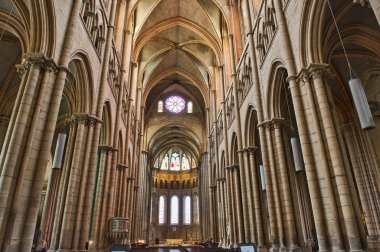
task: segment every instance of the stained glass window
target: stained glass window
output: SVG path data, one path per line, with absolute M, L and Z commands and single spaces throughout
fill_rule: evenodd
M 167 153 L 164 157 L 164 159 L 162 161 L 160 169 L 164 170 L 168 170 L 169 158 Z
M 170 170 L 177 171 L 181 170 L 180 169 L 180 161 L 179 154 L 175 152 L 172 154 L 170 166 Z
M 163 112 L 163 101 L 159 101 L 158 104 L 158 112 Z
M 154 165 L 154 168 L 159 168 L 159 159 L 157 158 Z
M 191 201 L 190 196 L 185 196 L 184 199 L 184 224 L 186 225 L 190 225 L 191 223 Z
M 196 168 L 197 167 L 196 162 L 194 158 L 192 158 L 192 168 Z
M 170 224 L 178 224 L 179 222 L 179 201 L 178 196 L 173 196 L 172 195 L 170 204 L 171 202 L 170 210 L 171 208 L 170 217 Z
M 187 113 L 192 113 L 193 111 L 193 104 L 190 100 L 187 104 Z
M 190 168 L 189 161 L 185 153 L 184 155 L 183 153 L 182 158 L 182 170 L 189 170 Z
M 164 224 L 165 222 L 165 198 L 164 196 L 160 196 L 159 201 L 159 224 Z
M 185 107 L 185 101 L 182 97 L 178 96 L 170 96 L 170 97 L 166 99 L 165 104 L 166 110 L 167 108 L 170 112 L 177 113 L 181 112 Z

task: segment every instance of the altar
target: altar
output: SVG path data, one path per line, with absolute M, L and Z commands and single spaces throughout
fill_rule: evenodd
M 178 245 L 183 244 L 183 239 L 166 239 L 166 244 L 171 245 Z

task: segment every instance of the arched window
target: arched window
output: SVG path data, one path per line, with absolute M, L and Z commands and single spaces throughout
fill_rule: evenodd
M 168 170 L 169 158 L 168 154 L 166 154 L 163 159 L 161 165 L 160 169 L 164 170 Z
M 198 195 L 194 195 L 193 200 L 193 209 L 194 213 L 193 216 L 194 220 L 194 224 L 199 224 L 199 199 Z
M 178 196 L 172 196 L 171 199 L 171 205 L 170 220 L 170 224 L 179 224 L 179 201 Z
M 190 100 L 187 104 L 187 113 L 192 113 L 193 111 L 193 104 Z
M 170 166 L 170 170 L 177 171 L 181 170 L 180 169 L 180 158 L 178 153 L 175 152 L 172 154 Z
M 186 225 L 190 225 L 191 223 L 191 200 L 190 196 L 185 196 L 184 199 L 184 224 Z
M 158 111 L 159 113 L 163 112 L 163 101 L 160 100 L 158 103 Z
M 185 153 L 184 155 L 183 153 L 182 158 L 182 170 L 190 170 L 190 166 L 189 161 Z
M 165 222 L 165 198 L 162 194 L 162 196 L 160 196 L 159 201 L 159 207 L 158 220 L 159 224 L 164 224 Z
M 194 158 L 192 158 L 192 168 L 196 168 L 197 166 L 196 162 Z

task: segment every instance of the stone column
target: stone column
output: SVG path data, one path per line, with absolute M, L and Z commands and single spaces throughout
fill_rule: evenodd
M 107 162 L 106 167 L 104 187 L 103 201 L 101 207 L 102 208 L 101 213 L 101 218 L 99 222 L 100 222 L 99 233 L 97 238 L 98 242 L 98 249 L 106 249 L 107 245 L 106 233 L 107 229 L 108 219 L 108 214 L 110 210 L 112 204 L 111 199 L 111 193 L 112 195 L 110 184 L 112 183 L 113 179 L 113 175 L 114 171 L 116 168 L 112 166 L 112 159 L 113 155 L 117 155 L 116 151 L 118 151 L 112 147 L 109 147 L 108 158 Z
M 256 147 L 248 147 L 247 151 L 249 155 L 249 159 L 250 163 L 252 180 L 253 192 L 253 200 L 254 214 L 255 234 L 254 239 L 253 241 L 257 244 L 259 248 L 265 246 L 264 231 L 263 223 L 262 218 L 262 211 L 261 209 L 263 205 L 262 205 L 260 193 L 260 179 L 257 165 L 256 156 L 258 152 L 258 148 Z
M 75 137 L 77 128 L 72 122 L 71 120 L 70 125 L 70 130 L 67 139 L 66 149 L 65 154 L 65 158 L 63 163 L 63 167 L 60 169 L 59 174 L 60 172 L 57 196 L 54 214 L 54 222 L 51 233 L 51 238 L 50 242 L 49 251 L 55 251 L 58 249 L 60 233 L 61 230 L 63 214 L 66 197 L 65 197 L 67 190 L 68 186 L 69 172 L 69 168 L 70 168 L 74 150 L 73 146 L 75 146 Z
M 98 247 L 98 242 L 99 244 L 98 238 L 100 231 L 101 219 L 102 213 L 102 209 L 104 198 L 104 190 L 105 184 L 106 172 L 108 168 L 107 166 L 109 157 L 108 156 L 110 149 L 108 146 L 99 146 L 99 155 L 97 171 L 98 175 L 96 179 L 95 190 L 96 194 L 94 195 L 95 199 L 93 207 L 94 211 L 92 215 L 92 219 L 90 229 L 91 227 L 90 236 L 90 240 L 91 242 L 89 246 L 89 251 L 96 251 Z
M 273 186 L 273 190 L 274 212 L 274 216 L 276 224 L 276 233 L 278 236 L 274 236 L 274 245 L 277 243 L 281 249 L 285 246 L 284 241 L 285 236 L 284 235 L 284 231 L 282 215 L 282 208 L 281 203 L 279 185 L 278 187 L 277 171 L 274 148 L 273 139 L 273 132 L 272 125 L 269 121 L 267 124 L 266 131 L 267 142 L 268 146 L 267 146 L 269 154 L 269 160 L 270 166 L 267 172 L 270 172 L 271 184 Z M 267 178 L 265 181 L 268 182 Z M 277 238 L 277 242 L 276 241 Z
M 239 165 L 234 165 L 230 168 L 232 169 L 233 192 L 235 213 L 236 225 L 236 241 L 237 243 L 244 242 L 244 222 L 243 218 L 242 199 L 242 192 L 241 188 L 242 184 L 241 179 L 241 173 Z
M 361 205 L 362 206 L 361 221 L 363 228 L 366 228 L 367 232 L 368 247 L 374 249 L 379 247 L 380 240 L 379 233 L 379 207 L 376 203 L 376 195 L 378 192 L 373 192 L 370 188 L 376 188 L 375 184 L 368 177 L 368 161 L 367 161 L 358 136 L 358 132 L 360 129 L 353 123 L 345 124 L 342 130 L 351 162 L 352 170 L 354 174 L 356 187 L 358 191 Z
M 89 167 L 90 159 L 92 144 L 94 126 L 97 120 L 96 118 L 89 116 L 86 119 L 87 128 L 88 128 L 86 141 L 85 146 L 82 169 L 83 169 L 81 176 L 79 194 L 77 208 L 76 212 L 77 212 L 75 220 L 73 240 L 72 247 L 75 249 L 85 249 L 85 245 L 89 237 L 82 237 L 82 230 L 87 227 L 90 223 L 90 219 L 88 215 L 85 215 L 86 188 L 88 180 L 89 174 Z M 88 218 L 82 218 L 86 216 Z
M 331 161 L 336 183 L 337 189 L 342 210 L 342 212 L 348 238 L 350 248 L 354 250 L 361 250 L 361 245 L 357 227 L 348 185 L 338 141 L 334 126 L 329 103 L 327 99 L 323 77 L 324 69 L 319 66 L 311 65 L 311 75 L 313 79 L 315 89 L 315 93 L 318 106 L 320 112 L 326 138 L 327 146 L 330 152 Z M 337 219 L 333 220 L 337 222 Z
M 255 213 L 255 209 L 253 203 L 253 193 L 252 191 L 254 186 L 252 182 L 254 178 L 251 175 L 252 170 L 253 166 L 250 162 L 250 154 L 248 150 L 249 149 L 244 149 L 244 154 L 245 172 L 244 176 L 246 177 L 246 184 L 242 189 L 247 191 L 246 194 L 247 197 L 243 203 L 246 209 L 245 216 L 246 224 L 246 242 L 255 242 L 255 236 L 256 230 L 254 220 Z
M 266 190 L 268 207 L 269 219 L 270 241 L 272 245 L 272 249 L 275 250 L 279 248 L 278 226 L 276 218 L 275 193 L 273 188 L 274 186 L 271 177 L 271 164 L 269 158 L 271 154 L 269 147 L 270 143 L 267 138 L 266 133 L 267 130 L 270 137 L 270 128 L 269 130 L 270 125 L 268 121 L 266 121 L 258 125 L 260 137 L 261 146 L 263 163 L 264 169 L 264 174 L 266 186 Z
M 275 139 L 277 151 L 279 167 L 278 175 L 279 173 L 279 179 L 281 187 L 283 194 L 283 203 L 284 207 L 282 213 L 285 219 L 285 229 L 286 233 L 285 238 L 288 246 L 293 250 L 299 249 L 297 235 L 296 231 L 294 214 L 293 209 L 293 204 L 291 196 L 291 189 L 289 183 L 288 175 L 287 166 L 283 141 L 282 126 L 284 119 L 280 118 L 278 119 L 273 119 Z
M 228 243 L 234 245 L 232 244 L 236 244 L 236 236 L 235 223 L 236 225 L 234 218 L 235 214 L 235 210 L 233 198 L 233 178 L 232 171 L 230 165 L 225 168 L 226 170 L 227 183 L 226 181 L 227 189 L 227 202 L 229 206 L 228 220 L 227 223 L 229 226 L 229 231 L 230 235 Z
M 46 115 L 41 109 L 45 110 L 45 100 L 52 87 L 52 81 L 49 75 L 49 70 L 45 70 L 47 61 L 42 54 L 28 54 L 21 69 L 24 73 L 9 126 L 8 127 L 0 157 L 0 170 L 1 174 L 0 185 L 0 220 L 0 249 L 11 250 L 17 251 L 20 247 L 21 240 L 23 237 L 23 230 L 28 220 L 24 219 L 28 207 L 21 207 L 27 204 L 36 164 L 37 156 L 41 141 L 40 135 L 36 133 L 44 122 Z M 31 234 L 28 234 L 28 242 L 30 246 L 32 242 Z M 32 145 L 38 149 L 32 153 Z
M 81 173 L 81 161 L 83 157 L 84 146 L 86 141 L 86 126 L 87 115 L 82 114 L 78 114 L 73 116 L 73 120 L 75 124 L 76 130 L 75 143 L 73 146 L 73 155 L 70 166 L 68 170 L 69 175 L 68 177 L 67 192 L 62 196 L 66 198 L 65 201 L 64 208 L 63 216 L 62 221 L 62 227 L 60 232 L 60 236 L 59 245 L 58 251 L 63 251 L 71 249 L 74 232 L 74 227 L 77 204 L 78 198 L 79 188 Z
M 314 199 L 313 194 L 319 193 L 318 187 L 316 188 L 309 185 L 313 212 L 317 236 L 320 249 L 327 250 L 328 248 L 328 234 L 326 228 L 330 229 L 330 235 L 334 237 L 333 239 L 340 242 L 341 236 L 340 226 L 333 222 L 326 222 L 324 215 L 330 216 L 337 215 L 337 210 L 335 197 L 325 197 L 325 203 L 322 199 L 322 195 L 318 195 Z M 330 180 L 326 180 L 325 178 L 330 178 L 328 167 L 327 159 L 324 146 L 321 140 L 323 138 L 319 122 L 318 112 L 315 104 L 314 97 L 307 71 L 302 71 L 300 74 L 300 79 L 305 87 L 307 95 L 304 99 L 307 99 L 308 105 L 311 111 L 313 124 L 316 135 L 319 140 L 317 144 L 319 152 L 317 157 L 315 157 L 319 164 L 320 169 L 314 173 L 310 173 L 308 169 L 306 169 L 306 175 L 309 179 L 310 176 L 317 178 L 318 177 L 323 178 L 323 185 L 329 193 L 333 193 L 333 188 Z M 330 207 L 330 211 L 327 213 L 324 212 L 324 205 L 327 203 Z M 301 139 L 301 132 L 300 137 Z M 305 165 L 306 167 L 306 160 Z

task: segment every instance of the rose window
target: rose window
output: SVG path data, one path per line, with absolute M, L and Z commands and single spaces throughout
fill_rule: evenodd
M 185 101 L 182 97 L 178 96 L 170 96 L 170 97 L 166 99 L 165 104 L 166 109 L 170 111 L 170 112 L 177 113 L 181 112 L 185 107 Z

